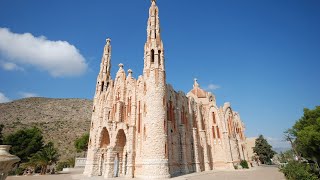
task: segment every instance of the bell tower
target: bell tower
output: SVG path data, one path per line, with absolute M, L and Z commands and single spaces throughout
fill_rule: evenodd
M 152 69 L 158 69 L 164 71 L 165 71 L 164 60 L 164 52 L 163 43 L 161 39 L 160 28 L 159 14 L 159 10 L 156 4 L 156 0 L 152 0 L 151 2 L 151 6 L 149 10 L 149 15 L 147 27 L 147 40 L 144 47 L 144 74 Z
M 170 177 L 168 164 L 167 135 L 164 126 L 166 122 L 166 80 L 164 60 L 164 50 L 160 32 L 159 11 L 155 0 L 152 0 L 150 9 L 149 10 L 149 15 L 147 27 L 147 39 L 144 48 L 144 64 L 143 77 L 145 85 L 144 104 L 145 113 L 143 117 L 142 131 L 143 133 L 142 164 L 142 171 L 143 173 L 141 178 L 152 179 L 162 179 Z

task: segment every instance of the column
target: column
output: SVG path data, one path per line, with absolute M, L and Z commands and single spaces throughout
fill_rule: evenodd
M 105 168 L 104 178 L 113 178 L 114 172 L 114 158 L 116 154 L 115 153 L 113 150 L 113 147 L 108 147 L 107 151 L 107 155 L 106 159 Z
M 131 125 L 130 124 L 128 132 L 128 136 L 127 143 L 128 143 L 127 148 L 127 168 L 126 177 L 131 178 L 135 177 L 134 176 L 134 158 L 135 146 L 134 148 L 135 142 L 135 137 L 134 139 L 135 133 L 135 126 Z
M 182 166 L 181 168 L 185 174 L 189 173 L 188 165 L 187 161 L 186 152 L 186 145 L 185 138 L 186 140 L 185 133 L 185 129 L 184 125 L 180 125 L 179 129 L 180 133 L 181 148 L 182 158 Z
M 208 150 L 207 146 L 206 131 L 204 130 L 200 130 L 200 136 L 202 140 L 202 142 L 201 142 L 203 146 L 204 158 L 205 171 L 207 171 L 211 170 L 210 165 L 210 164 L 208 156 Z
M 194 148 L 195 164 L 196 168 L 196 172 L 201 172 L 199 157 L 199 151 L 198 147 L 199 148 L 197 136 L 197 128 L 193 128 L 193 134 Z

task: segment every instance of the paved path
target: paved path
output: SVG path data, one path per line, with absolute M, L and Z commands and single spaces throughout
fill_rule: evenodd
M 263 167 L 259 166 L 261 167 L 257 167 L 247 170 L 240 170 L 218 171 L 213 171 L 197 173 L 190 174 L 173 178 L 170 180 L 285 180 L 285 179 L 282 173 L 278 171 L 278 168 L 270 166 Z M 89 178 L 84 176 L 78 172 L 70 174 L 46 175 L 24 176 L 12 176 L 7 178 L 7 180 L 103 180 L 103 177 L 93 177 Z M 128 178 L 112 178 L 115 180 L 123 180 Z
M 279 172 L 278 167 L 267 166 L 265 167 L 257 167 L 247 170 L 243 170 L 223 171 L 213 171 L 197 173 L 178 177 L 172 179 L 179 180 L 285 180 L 285 178 L 281 172 Z

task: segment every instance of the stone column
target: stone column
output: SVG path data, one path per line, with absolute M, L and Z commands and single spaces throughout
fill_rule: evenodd
M 180 125 L 179 129 L 180 133 L 181 148 L 182 158 L 182 166 L 181 168 L 185 174 L 189 173 L 188 165 L 187 161 L 186 152 L 186 145 L 185 138 L 186 140 L 185 133 L 185 129 L 184 125 Z
M 122 114 L 121 109 L 122 104 L 119 100 L 117 103 L 116 113 L 115 116 L 115 120 L 116 122 L 120 122 L 121 118 L 122 118 L 121 115 Z
M 112 147 L 108 147 L 107 152 L 105 167 L 104 179 L 105 178 L 113 178 L 114 174 L 114 163 L 115 153 L 113 148 Z
M 96 157 L 100 154 L 96 148 L 90 148 L 92 149 L 88 149 L 88 151 L 86 163 L 85 167 L 84 172 L 83 174 L 89 176 L 89 177 L 99 175 L 99 158 Z
M 202 140 L 201 144 L 202 143 L 204 155 L 204 159 L 205 171 L 207 171 L 211 170 L 210 167 L 210 162 L 208 156 L 208 149 L 207 144 L 206 131 L 204 130 L 200 130 L 200 132 L 199 130 L 200 136 Z
M 228 131 L 224 131 L 223 133 L 223 137 L 225 144 L 225 149 L 226 161 L 228 162 L 226 162 L 230 169 L 231 169 L 235 168 L 233 166 L 233 157 L 231 144 L 228 134 L 229 134 Z
M 130 125 L 129 128 L 128 133 L 127 144 L 128 142 L 127 149 L 127 168 L 126 177 L 131 178 L 135 177 L 134 176 L 134 155 L 135 147 L 134 149 L 135 139 L 134 137 L 135 133 L 135 126 Z
M 193 136 L 194 148 L 195 164 L 196 168 L 196 172 L 201 172 L 199 157 L 199 148 L 197 136 L 197 128 L 193 128 Z

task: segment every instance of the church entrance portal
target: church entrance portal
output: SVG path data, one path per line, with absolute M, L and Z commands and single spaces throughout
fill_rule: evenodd
M 127 155 L 126 140 L 126 136 L 123 130 L 124 129 L 120 129 L 117 134 L 116 140 L 115 153 L 116 154 L 114 160 L 114 177 L 124 176 L 126 175 L 127 163 Z

